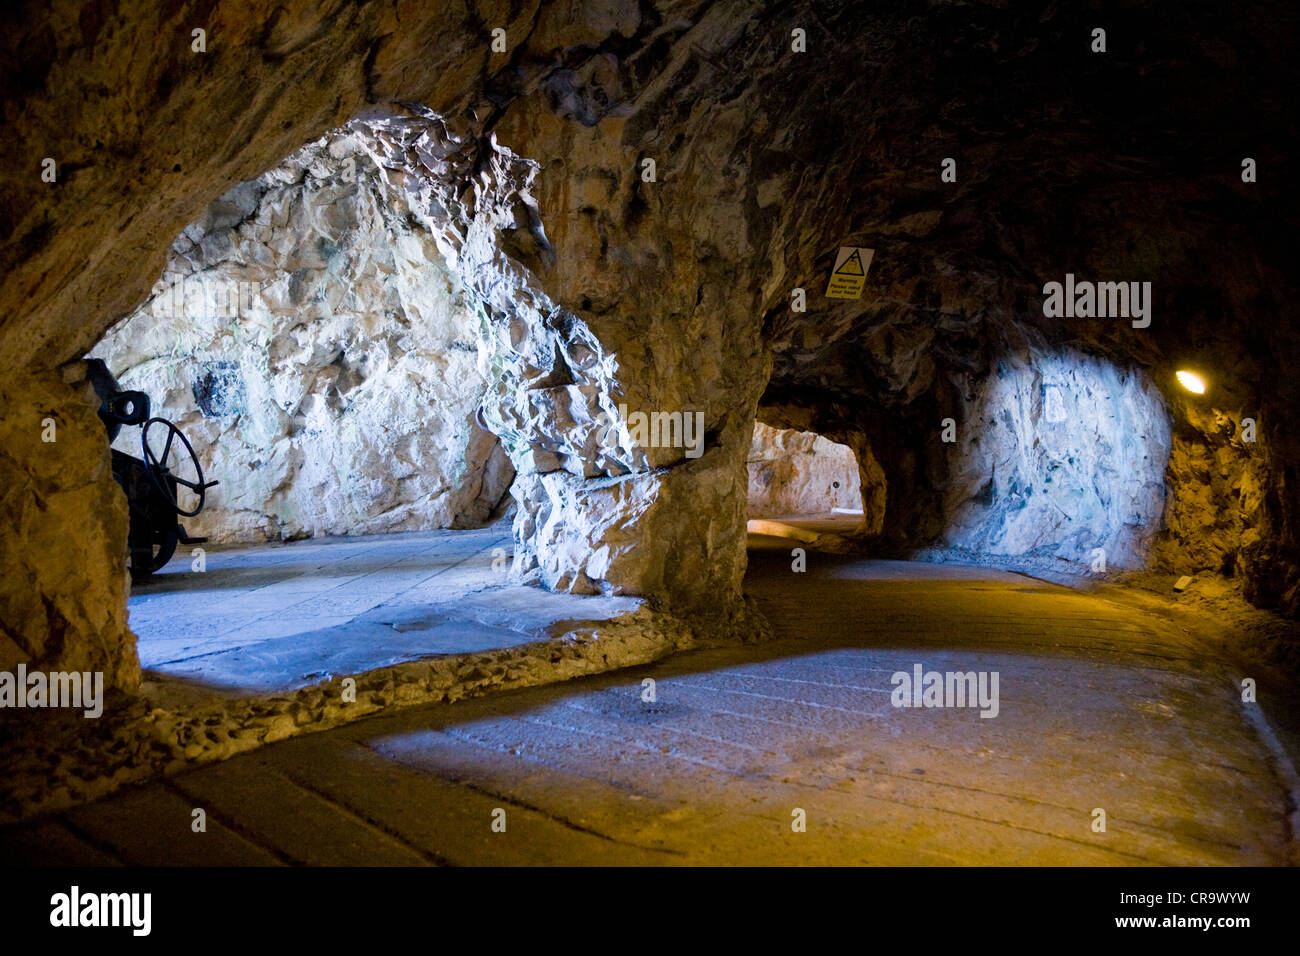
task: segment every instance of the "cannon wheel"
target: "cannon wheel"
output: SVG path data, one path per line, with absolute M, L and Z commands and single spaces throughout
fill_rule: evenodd
M 151 540 L 146 546 L 142 541 L 138 547 L 134 543 L 130 550 L 131 560 L 130 570 L 132 579 L 137 581 L 142 580 L 164 567 L 172 559 L 179 540 L 179 533 L 175 527 L 168 530 L 152 529 Z
M 204 507 L 207 484 L 205 484 L 202 471 L 193 448 L 184 435 L 172 422 L 161 418 L 152 418 L 144 422 L 141 431 L 142 456 L 150 478 L 158 492 L 169 501 L 177 514 L 188 517 L 196 516 Z M 193 467 L 196 480 L 191 481 L 172 473 L 168 465 L 168 461 L 175 439 L 179 439 Z M 184 510 L 179 503 L 175 485 L 182 485 L 198 495 L 198 504 L 191 510 Z M 150 444 L 150 428 L 161 425 L 167 432 L 161 455 L 156 455 Z M 177 465 L 183 461 L 178 451 Z
M 129 511 L 128 552 L 132 580 L 140 581 L 165 566 L 172 557 L 182 536 L 182 532 L 174 517 L 175 490 L 166 495 L 160 493 L 151 479 L 144 463 L 114 448 L 111 453 L 113 475 L 126 494 Z

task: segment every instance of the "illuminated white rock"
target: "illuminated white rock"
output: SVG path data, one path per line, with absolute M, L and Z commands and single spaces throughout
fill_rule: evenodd
M 759 421 L 755 428 L 747 463 L 749 484 L 748 511 L 750 518 L 829 513 L 838 508 L 847 511 L 861 511 L 862 505 L 858 465 L 852 449 L 811 432 L 773 428 Z
M 953 470 L 943 503 L 948 522 L 940 543 L 984 554 L 1049 556 L 1086 564 L 1094 548 L 1103 548 L 1108 566 L 1122 568 L 1142 567 L 1152 538 L 1160 527 L 1166 492 L 1164 476 L 1171 443 L 1169 416 L 1159 392 L 1144 373 L 1087 356 L 1067 352 L 1004 360 L 993 374 L 975 388 L 949 459 Z
M 154 414 L 172 418 L 193 442 L 207 477 L 219 480 L 202 515 L 187 522 L 187 529 L 223 541 L 466 526 L 481 523 L 505 495 L 514 472 L 497 439 L 474 421 L 486 384 L 477 364 L 476 319 L 428 229 L 413 220 L 384 183 L 358 136 L 343 134 L 311 144 L 274 169 L 222 197 L 178 238 L 154 298 L 108 333 L 92 354 L 105 359 L 123 387 L 144 390 L 154 398 Z M 138 456 L 138 430 L 124 428 L 116 446 Z

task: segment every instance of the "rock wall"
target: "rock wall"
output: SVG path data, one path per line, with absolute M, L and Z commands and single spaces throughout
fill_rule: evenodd
M 484 420 L 503 443 L 518 473 L 511 491 L 518 503 L 514 573 L 522 579 L 581 593 L 629 593 L 655 596 L 677 611 L 711 619 L 738 614 L 745 561 L 745 454 L 766 369 L 757 311 L 722 284 L 729 270 L 714 249 L 743 245 L 747 221 L 742 213 L 699 224 L 686 194 L 672 189 L 659 214 L 672 229 L 643 228 L 617 210 L 661 204 L 620 138 L 621 124 L 574 128 L 540 90 L 504 113 L 487 139 L 468 138 L 449 119 L 415 107 L 365 121 L 393 188 L 402 191 L 439 240 L 439 247 L 485 319 L 480 344 L 491 388 L 484 402 Z M 686 415 L 698 423 L 696 448 L 672 431 L 651 440 L 637 430 L 637 416 Z M 735 189 L 731 182 L 704 178 L 697 189 Z
M 1146 566 L 1149 547 L 1159 529 L 1165 504 L 1165 472 L 1171 448 L 1170 418 L 1162 396 L 1144 373 L 1081 354 L 1067 352 L 1004 357 L 989 377 L 970 382 L 966 392 L 974 397 L 953 420 L 949 444 L 938 427 L 938 441 L 947 445 L 948 463 L 941 514 L 946 525 L 937 540 L 940 545 L 988 555 L 1055 557 L 1091 569 L 1100 548 L 1107 568 L 1140 568 Z
M 79 362 L 62 371 L 33 374 L 11 369 L 0 381 L 0 552 L 0 670 L 12 674 L 19 663 L 49 671 L 103 672 L 106 686 L 130 690 L 137 686 L 140 677 L 134 637 L 127 627 L 126 600 L 129 589 L 125 547 L 127 505 L 111 476 L 109 456 L 97 410 L 99 402 Z
M 1255 604 L 1276 607 L 1293 616 L 1300 612 L 1300 563 L 1294 543 L 1297 538 L 1295 499 L 1289 490 L 1295 486 L 1295 468 L 1286 464 L 1294 450 L 1286 448 L 1286 430 L 1266 427 L 1258 408 L 1240 407 L 1229 396 L 1226 409 L 1210 396 L 1185 395 L 1174 403 L 1175 422 L 1168 471 L 1169 485 L 1181 493 L 1172 495 L 1165 514 L 1164 530 L 1153 555 L 1155 565 L 1184 575 L 1212 570 L 1240 582 L 1244 595 Z
M 1300 503 L 1296 495 L 1300 445 L 1285 423 L 1300 403 L 1300 323 L 1291 320 L 1300 291 L 1280 238 L 1300 226 L 1285 182 L 1243 178 L 1244 159 L 1292 175 L 1296 124 L 1273 90 L 1293 81 L 1297 65 L 1282 50 L 1295 39 L 1294 24 L 1267 5 L 1224 24 L 1208 9 L 1154 5 L 1126 9 L 1125 35 L 1145 38 L 1093 57 L 1071 38 L 1089 33 L 1087 7 L 1033 5 L 937 7 L 859 40 L 866 68 L 859 74 L 828 74 L 818 95 L 829 108 L 788 113 L 777 154 L 757 166 L 781 182 L 769 188 L 786 270 L 785 299 L 769 303 L 764 322 L 775 365 L 762 405 L 804 409 L 824 436 L 861 434 L 886 473 L 883 525 L 872 546 L 897 556 L 944 539 L 953 505 L 944 485 L 955 462 L 938 435 L 944 418 L 963 421 L 979 397 L 972 390 L 1008 358 L 1080 352 L 1147 375 L 1168 409 L 1172 437 L 1165 514 L 1147 553 L 1151 566 L 1181 574 L 1217 565 L 1230 570 L 1251 599 L 1289 614 L 1300 613 Z M 1151 322 L 1140 329 L 1122 317 L 1045 316 L 1043 286 L 1069 273 L 1086 280 L 1151 281 Z M 838 244 L 875 249 L 862 301 L 838 301 L 822 295 Z M 858 75 L 858 97 L 885 104 L 865 136 L 830 105 L 851 92 Z M 803 168 L 790 154 L 817 165 L 825 196 L 839 195 L 843 206 L 794 204 Z M 1173 373 L 1186 365 L 1207 372 L 1211 392 L 1189 407 Z M 1256 419 L 1256 444 L 1230 438 L 1223 420 Z M 932 80 L 936 72 L 963 77 L 960 96 Z M 852 16 L 827 15 L 826 27 L 851 29 Z M 1007 534 L 1015 535 L 1014 497 L 1007 500 Z M 806 292 L 806 310 L 796 310 L 790 289 Z M 956 176 L 939 175 L 949 158 Z
M 856 503 L 845 507 L 856 507 L 864 512 L 853 535 L 866 548 L 882 551 L 887 504 L 890 497 L 889 480 L 871 445 L 871 438 L 862 427 L 846 424 L 857 419 L 857 410 L 832 402 L 813 405 L 763 403 L 759 408 L 755 430 L 756 438 L 762 427 L 783 434 L 805 435 L 814 434 L 830 442 L 833 446 L 846 448 L 857 468 L 852 479 L 857 489 Z
M 863 508 L 858 464 L 851 448 L 811 432 L 773 428 L 760 421 L 755 424 L 754 434 L 746 464 L 748 472 L 748 517 L 755 518 L 826 513 L 836 508 L 857 511 Z
M 255 180 L 239 185 L 212 204 L 175 240 L 167 267 L 146 303 L 106 335 L 90 354 L 105 360 L 123 388 L 143 390 L 153 399 L 153 414 L 174 420 L 194 446 L 206 477 L 219 480 L 201 516 L 184 521 L 188 531 L 223 542 L 477 525 L 505 495 L 514 472 L 495 437 L 474 422 L 487 383 L 478 369 L 477 318 L 443 263 L 432 234 L 410 215 L 404 194 L 383 184 L 363 129 L 339 132 L 310 144 Z M 140 429 L 124 427 L 114 446 L 140 458 Z

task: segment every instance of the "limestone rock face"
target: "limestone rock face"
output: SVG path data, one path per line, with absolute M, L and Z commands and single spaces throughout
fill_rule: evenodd
M 404 194 L 382 185 L 363 132 L 341 132 L 310 144 L 267 173 L 228 192 L 181 234 L 149 301 L 107 334 L 91 354 L 105 360 L 123 388 L 143 390 L 153 398 L 152 414 L 174 420 L 195 447 L 206 478 L 219 480 L 200 516 L 185 521 L 187 529 L 219 542 L 467 526 L 482 522 L 507 492 L 513 469 L 495 437 L 474 422 L 486 384 L 477 367 L 477 319 L 442 260 L 431 232 L 409 216 Z M 139 428 L 123 428 L 115 447 L 141 458 Z
M 747 461 L 748 477 L 748 517 L 755 518 L 824 513 L 836 508 L 855 511 L 862 510 L 862 498 L 858 464 L 850 448 L 811 432 L 773 428 L 760 421 L 755 424 L 754 435 Z
M 590 191 L 570 189 L 574 176 L 605 194 L 604 202 L 625 205 L 653 197 L 612 129 L 589 131 L 570 153 L 579 168 L 527 158 L 570 132 L 539 96 L 498 120 L 491 138 L 466 138 L 445 118 L 414 107 L 356 122 L 367 130 L 390 189 L 402 191 L 415 217 L 429 224 L 450 267 L 481 312 L 480 356 L 490 387 L 483 403 L 484 421 L 501 440 L 518 474 L 512 493 L 518 502 L 514 572 L 521 579 L 583 592 L 654 595 L 683 613 L 730 614 L 739 603 L 745 560 L 745 453 L 766 367 L 757 316 L 744 296 L 727 296 L 725 264 L 711 255 L 685 255 L 671 272 L 661 265 L 675 258 L 674 240 L 711 248 L 745 243 L 745 217 L 720 218 L 706 228 L 692 224 L 692 210 L 678 198 L 668 214 L 704 235 L 683 241 L 655 230 L 629 232 L 625 222 L 599 222 Z M 640 429 L 637 416 L 689 420 L 693 428 Z
M 66 380 L 57 373 L 25 374 L 12 370 L 0 378 L 0 488 L 0 640 L 0 671 L 12 673 L 21 661 L 31 670 L 101 672 L 106 686 L 129 690 L 138 685 L 139 673 L 134 637 L 128 629 L 125 603 L 129 588 L 125 546 L 127 503 L 113 478 L 95 393 L 76 365 L 66 370 Z
M 695 613 L 705 619 L 734 613 L 725 586 L 737 587 L 745 567 L 744 534 L 744 502 L 730 458 L 715 456 L 666 470 L 578 482 L 563 471 L 519 475 L 512 493 L 525 505 L 516 524 L 516 536 L 528 544 L 526 574 L 549 588 L 588 593 L 665 595 L 675 599 L 676 610 Z M 711 611 L 701 603 L 711 587 L 722 599 Z M 693 519 L 684 523 L 673 516 L 688 509 Z M 694 605 L 682 599 L 696 596 Z
M 1292 451 L 1285 446 L 1289 432 L 1281 429 L 1264 429 L 1252 409 L 1222 408 L 1200 397 L 1188 396 L 1177 402 L 1168 474 L 1172 485 L 1183 492 L 1171 500 L 1165 514 L 1165 530 L 1153 554 L 1155 565 L 1180 573 L 1216 572 L 1241 581 L 1246 598 L 1256 603 L 1275 606 L 1291 614 L 1300 613 L 1300 573 L 1289 551 L 1285 529 L 1289 512 L 1287 495 L 1279 492 L 1289 478 L 1283 463 Z
M 1171 442 L 1168 412 L 1158 390 L 1142 372 L 1118 369 L 1108 362 L 1070 353 L 1033 355 L 1022 361 L 1004 357 L 991 376 L 969 388 L 976 397 L 962 412 L 948 452 L 948 483 L 942 511 L 946 525 L 938 541 L 947 546 L 984 554 L 1049 556 L 1092 567 L 1101 548 L 1106 568 L 1143 568 L 1149 545 L 1157 533 L 1165 503 L 1164 473 Z
M 872 449 L 870 436 L 855 420 L 854 410 L 831 403 L 814 407 L 789 404 L 782 405 L 766 404 L 760 406 L 755 428 L 756 444 L 762 433 L 760 427 L 782 433 L 798 435 L 815 434 L 837 446 L 849 449 L 851 462 L 856 462 L 855 484 L 857 489 L 857 502 L 843 507 L 860 509 L 863 513 L 854 535 L 864 546 L 878 550 L 885 530 L 886 507 L 889 497 L 889 479 Z M 750 489 L 752 496 L 755 483 L 751 480 Z M 752 447 L 750 457 L 755 457 Z

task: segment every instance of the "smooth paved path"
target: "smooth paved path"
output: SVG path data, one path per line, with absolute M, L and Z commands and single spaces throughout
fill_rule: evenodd
M 1270 749 L 1235 686 L 1236 676 L 1175 626 L 1130 607 L 1017 575 L 980 569 L 810 556 L 808 572 L 794 575 L 785 549 L 754 552 L 748 586 L 779 631 L 777 642 L 678 655 L 656 666 L 449 705 L 427 706 L 270 746 L 252 754 L 128 791 L 35 825 L 0 833 L 0 860 L 144 864 L 1065 864 L 1070 865 L 1287 864 L 1291 858 L 1287 764 Z M 899 709 L 891 705 L 892 674 L 924 670 L 998 673 L 999 714 L 986 719 L 974 708 Z M 207 812 L 207 833 L 190 830 L 195 807 Z M 644 679 L 655 681 L 655 702 L 643 701 Z M 1094 831 L 1096 809 L 1105 810 L 1106 832 Z
M 202 572 L 191 555 L 180 556 L 146 582 L 134 585 L 127 606 L 146 680 L 183 682 L 191 693 L 272 694 L 330 682 L 336 674 L 356 674 L 433 656 L 495 650 L 547 639 L 553 625 L 570 620 L 602 620 L 637 609 L 641 600 L 545 592 L 507 583 L 511 534 L 508 520 L 477 530 L 416 532 L 215 548 L 205 555 Z

